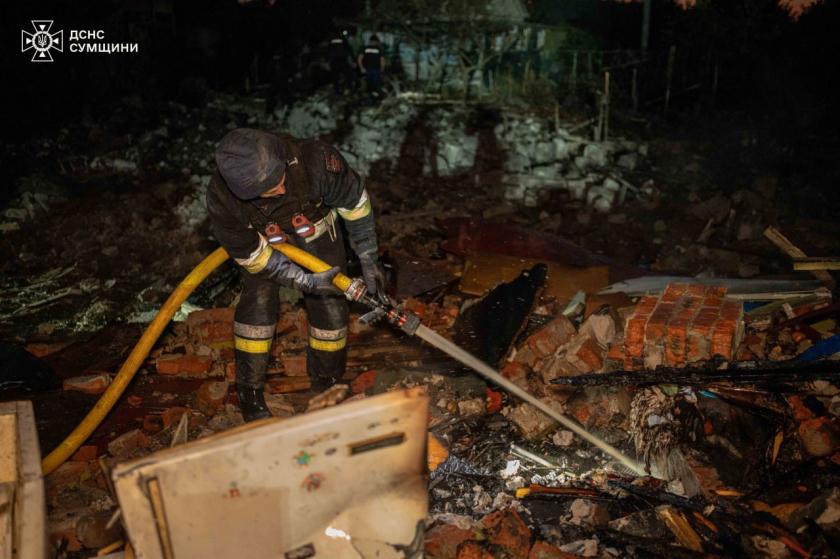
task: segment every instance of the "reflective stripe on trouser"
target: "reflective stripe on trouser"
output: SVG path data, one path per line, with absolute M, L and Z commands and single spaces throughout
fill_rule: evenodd
M 309 343 L 307 347 L 307 367 L 313 384 L 330 385 L 341 379 L 345 371 L 347 354 L 346 337 L 349 311 L 346 299 L 341 295 L 308 295 L 303 296 L 310 328 Z M 292 239 L 295 244 L 333 266 L 338 266 L 346 273 L 347 264 L 343 238 L 340 227 L 336 227 L 336 240 L 331 239 L 329 235 L 324 235 L 309 243 L 304 243 L 298 239 Z
M 243 270 L 243 288 L 235 313 L 234 333 L 236 378 L 237 384 L 258 389 L 263 387 L 270 357 L 270 350 L 276 325 L 279 302 L 278 286 L 270 281 L 262 280 Z

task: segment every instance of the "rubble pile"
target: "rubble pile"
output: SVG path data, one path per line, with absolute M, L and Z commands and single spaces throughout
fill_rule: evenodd
M 573 200 L 583 200 L 589 206 L 602 213 L 608 213 L 623 202 L 630 184 L 620 175 L 636 170 L 640 159 L 647 155 L 647 145 L 625 140 L 594 142 L 572 135 L 562 128 L 552 131 L 548 122 L 534 117 L 518 117 L 504 116 L 503 121 L 494 128 L 497 140 L 506 152 L 505 169 L 506 199 L 522 203 L 527 207 L 538 207 L 541 197 L 548 196 L 553 189 L 567 192 Z
M 296 137 L 303 138 L 310 138 L 319 137 L 333 132 L 338 126 L 336 114 L 340 114 L 344 108 L 334 102 L 330 102 L 325 94 L 316 94 L 291 104 L 291 107 L 284 107 L 275 111 L 275 115 L 279 117 L 279 128 Z
M 400 154 L 400 150 L 407 131 L 408 125 L 417 115 L 417 107 L 402 100 L 391 98 L 376 107 L 364 107 L 352 115 L 349 120 L 352 128 L 337 146 L 353 168 L 363 176 L 367 175 L 372 163 L 383 160 L 395 164 Z
M 476 133 L 468 134 L 466 125 L 469 115 L 467 111 L 447 107 L 434 109 L 425 116 L 426 121 L 432 129 L 434 150 L 434 162 L 431 161 L 432 151 L 428 150 L 424 164 L 424 174 L 430 174 L 433 168 L 437 176 L 449 176 L 471 170 L 475 163 L 476 152 L 478 147 L 478 137 Z

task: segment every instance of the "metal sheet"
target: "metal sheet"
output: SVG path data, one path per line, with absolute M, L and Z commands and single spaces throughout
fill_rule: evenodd
M 428 399 L 421 390 L 390 393 L 283 420 L 275 419 L 248 425 L 118 466 L 112 475 L 127 531 L 138 558 L 234 556 L 241 558 L 284 557 L 419 557 L 422 550 L 422 524 L 427 508 L 425 451 Z

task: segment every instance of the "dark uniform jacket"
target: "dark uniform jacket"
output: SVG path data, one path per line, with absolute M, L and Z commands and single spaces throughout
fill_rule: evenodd
M 357 254 L 375 252 L 377 248 L 371 205 L 361 177 L 349 167 L 341 154 L 333 146 L 318 140 L 299 140 L 283 135 L 277 135 L 286 146 L 287 161 L 285 186 L 287 192 L 280 197 L 240 200 L 230 191 L 221 175 L 217 171 L 208 186 L 207 205 L 212 230 L 217 239 L 240 265 L 253 272 L 250 266 L 266 247 L 266 227 L 271 224 L 279 225 L 287 235 L 296 235 L 291 218 L 302 213 L 313 225 L 322 220 L 333 210 L 343 219 L 353 248 Z

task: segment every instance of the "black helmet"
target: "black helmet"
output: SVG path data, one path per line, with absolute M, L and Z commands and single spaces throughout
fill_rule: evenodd
M 216 164 L 229 189 L 239 198 L 244 200 L 256 198 L 279 183 L 285 171 L 285 150 L 282 142 L 274 135 L 256 129 L 240 128 L 227 133 L 219 143 L 215 151 Z

